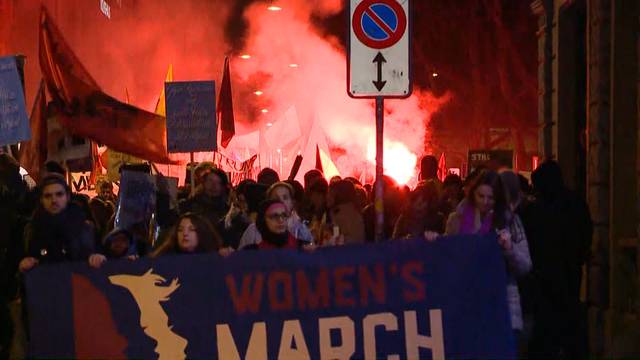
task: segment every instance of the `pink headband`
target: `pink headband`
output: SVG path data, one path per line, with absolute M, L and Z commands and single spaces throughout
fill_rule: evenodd
M 286 206 L 284 204 L 277 202 L 279 203 L 275 203 L 269 206 L 265 212 L 265 214 L 267 213 L 273 208 L 277 206 L 284 207 L 286 210 Z

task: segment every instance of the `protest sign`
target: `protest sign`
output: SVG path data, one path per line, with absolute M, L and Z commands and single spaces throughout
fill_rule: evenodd
M 24 93 L 15 56 L 0 57 L 0 146 L 15 144 L 19 142 L 31 139 L 31 131 L 25 105 Z
M 513 158 L 514 154 L 513 150 L 469 150 L 468 155 L 469 173 L 470 173 L 481 165 L 497 169 L 503 167 L 511 169 L 513 168 Z
M 121 176 L 118 206 L 116 210 L 115 226 L 119 228 L 131 229 L 135 226 L 147 229 L 151 216 L 155 210 L 156 198 L 156 189 L 154 177 L 147 173 L 135 171 L 123 170 Z
M 217 150 L 215 97 L 215 81 L 194 81 L 190 82 L 165 82 L 166 106 L 167 134 L 167 147 L 169 153 L 211 151 Z

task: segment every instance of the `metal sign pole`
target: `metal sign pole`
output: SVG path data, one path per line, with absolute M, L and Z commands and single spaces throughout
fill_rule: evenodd
M 375 211 L 375 241 L 380 242 L 384 240 L 384 202 L 383 198 L 384 194 L 383 179 L 383 143 L 384 121 L 384 98 L 379 95 L 376 99 L 376 171 L 375 194 L 375 201 L 374 205 Z
M 350 0 L 348 26 L 350 30 L 348 39 L 347 76 L 347 93 L 352 98 L 376 99 L 376 166 L 374 191 L 375 237 L 376 242 L 385 240 L 384 212 L 383 151 L 384 116 L 384 98 L 406 99 L 411 95 L 412 89 L 410 44 L 411 46 L 411 0 Z

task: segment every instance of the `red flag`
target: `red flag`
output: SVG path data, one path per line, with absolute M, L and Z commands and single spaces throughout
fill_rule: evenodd
M 32 111 L 30 117 L 30 125 L 32 133 L 31 140 L 23 142 L 20 144 L 19 158 L 20 165 L 25 168 L 31 177 L 37 182 L 39 181 L 39 173 L 41 165 L 46 161 L 47 155 L 47 105 L 44 81 L 41 81 L 39 89 L 35 99 Z
M 439 160 L 438 165 L 438 170 L 437 174 L 438 178 L 440 181 L 444 181 L 444 180 L 447 175 L 447 169 L 446 164 L 445 153 L 443 152 Z
M 315 169 L 320 170 L 318 171 L 323 172 L 323 169 L 321 157 L 319 147 L 320 146 L 316 145 L 316 160 Z
M 221 86 L 220 94 L 219 94 L 217 111 L 218 115 L 218 123 L 220 124 L 221 132 L 221 139 L 220 143 L 223 148 L 226 148 L 235 134 L 235 130 L 232 95 L 230 74 L 229 65 L 229 59 L 227 56 L 225 60 L 223 76 Z
M 63 126 L 69 129 L 73 134 L 87 138 L 116 150 L 158 163 L 170 163 L 166 145 L 166 130 L 164 118 L 121 102 L 103 92 L 69 47 L 43 6 L 41 14 L 39 59 L 41 69 L 48 89 L 56 105 L 57 116 Z
M 101 159 L 99 153 L 97 144 L 94 142 L 91 143 L 92 166 L 92 170 L 90 175 L 89 184 L 87 185 L 96 185 L 98 177 L 102 175 L 102 167 Z

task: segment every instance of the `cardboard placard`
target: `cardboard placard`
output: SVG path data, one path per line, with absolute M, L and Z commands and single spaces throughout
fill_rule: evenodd
M 217 151 L 215 88 L 215 81 L 194 81 L 190 82 L 165 82 L 167 126 L 167 148 L 169 153 L 209 151 Z

